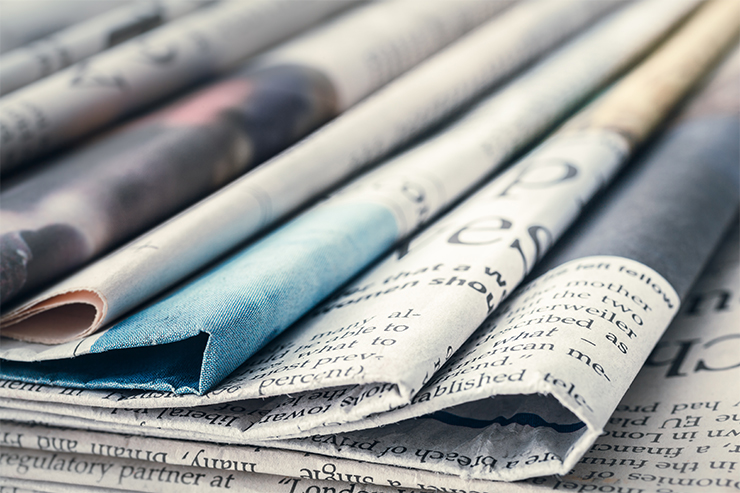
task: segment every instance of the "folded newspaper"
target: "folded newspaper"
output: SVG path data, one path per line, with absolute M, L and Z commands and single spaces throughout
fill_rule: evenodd
M 0 387 L 4 407 L 22 418 L 55 425 L 177 438 L 276 447 L 449 474 L 465 479 L 518 479 L 538 475 L 568 472 L 589 449 L 686 294 L 687 289 L 736 212 L 738 203 L 737 102 L 689 113 L 651 154 L 638 164 L 572 236 L 575 240 L 546 262 L 554 268 L 525 286 L 473 334 L 473 329 L 491 313 L 488 291 L 497 293 L 492 304 L 525 275 L 582 206 L 582 202 L 608 179 L 629 149 L 645 139 L 664 114 L 737 36 L 736 3 L 715 2 L 705 7 L 649 59 L 537 149 L 404 248 L 317 310 L 219 387 L 201 397 L 152 392 L 93 391 L 6 380 Z M 539 212 L 531 224 L 517 225 L 528 217 L 513 214 L 533 191 L 539 198 L 526 206 Z M 550 218 L 540 210 L 565 191 L 570 198 Z M 505 271 L 500 247 L 515 258 L 516 272 Z M 4 369 L 16 367 L 32 374 L 34 367 L 5 362 Z M 243 401 L 250 396 L 273 395 L 272 399 Z M 708 101 L 716 100 L 715 86 L 708 88 Z M 589 156 L 614 156 L 609 160 L 588 160 Z M 196 401 L 213 405 L 188 409 Z M 358 291 L 369 283 L 383 288 Z M 682 221 L 666 221 L 677 213 Z
M 270 226 L 303 204 L 418 134 L 482 92 L 488 87 L 505 78 L 615 5 L 609 2 L 536 0 L 522 3 L 462 39 L 358 105 L 300 143 L 174 219 L 144 235 L 74 276 L 21 303 L 17 310 L 9 306 L 1 321 L 4 335 L 49 343 L 72 339 L 91 333 L 190 275 L 261 230 Z M 639 21 L 645 34 L 624 42 L 623 58 L 612 62 L 625 64 L 698 2 L 690 0 L 660 7 L 656 1 L 639 10 L 656 24 Z M 180 152 L 163 139 L 164 151 L 174 155 L 173 164 L 178 163 Z M 350 84 L 358 80 L 345 77 L 342 92 L 358 93 L 358 89 Z M 403 50 L 381 48 L 390 60 Z M 334 61 L 327 46 L 317 52 Z M 322 62 L 319 55 L 303 51 L 315 62 Z M 412 38 L 406 47 L 413 52 L 418 44 Z M 7 326 L 24 320 L 23 328 Z M 375 70 L 374 63 L 367 67 L 370 76 Z M 359 85 L 368 88 L 368 81 L 363 78 Z M 371 57 L 375 61 L 384 59 L 385 55 Z M 330 45 L 336 44 L 336 39 L 329 35 Z M 344 51 L 357 44 L 347 42 Z M 98 209 L 92 204 L 86 214 Z M 7 258 L 15 258 L 12 247 Z M 341 66 L 330 71 L 336 75 Z
M 492 15 L 501 3 L 453 2 L 418 3 L 397 1 L 374 4 L 360 8 L 279 47 L 229 77 L 156 112 L 143 117 L 53 162 L 5 191 L 2 207 L 4 215 L 0 253 L 3 268 L 0 286 L 0 301 L 5 303 L 64 275 L 101 253 L 157 224 L 303 137 L 324 122 Z M 329 49 L 338 43 L 344 47 L 340 54 Z M 331 63 L 317 54 L 332 53 Z M 372 55 L 373 65 L 365 62 Z
M 740 103 L 737 92 L 740 58 L 738 50 L 713 81 L 657 142 L 566 232 L 589 198 L 603 188 L 702 74 L 738 39 L 739 4 L 728 0 L 705 5 L 653 55 L 544 142 L 447 215 L 316 308 L 211 391 L 199 396 L 154 391 L 96 390 L 48 385 L 60 382 L 85 383 L 91 355 L 58 369 L 53 362 L 2 362 L 8 379 L 0 381 L 0 419 L 5 419 L 0 464 L 2 486 L 53 491 L 228 489 L 289 492 L 430 491 L 536 491 L 544 489 L 589 491 L 726 490 L 740 487 L 732 460 L 734 430 L 708 429 L 716 423 L 732 423 L 737 399 L 715 375 L 736 369 L 735 324 L 688 325 L 678 338 L 655 342 L 682 304 L 685 318 L 708 313 L 710 300 L 719 314 L 731 309 L 732 293 L 723 282 L 737 282 L 737 261 L 689 297 L 688 288 L 737 213 L 740 190 Z M 435 146 L 458 127 L 453 126 L 429 142 L 407 152 L 343 190 L 281 230 L 122 323 L 146 323 L 161 314 L 186 324 L 201 300 L 187 294 L 239 275 L 240 260 L 269 249 L 286 256 L 284 231 L 299 230 L 299 240 L 321 236 L 299 221 L 327 208 L 360 204 L 388 209 L 398 231 L 407 232 L 444 207 L 447 188 L 462 187 L 467 174 L 444 175 L 445 166 L 404 167 L 407 156 Z M 642 388 L 619 401 L 644 361 L 661 372 Z M 488 100 L 455 123 L 475 135 L 465 124 L 476 120 Z M 35 345 L 10 342 L 11 353 L 33 355 Z M 501 160 L 525 145 L 508 137 Z M 556 473 L 566 476 L 534 478 L 514 485 L 489 481 L 495 479 L 514 480 Z M 690 388 L 661 380 L 690 377 Z M 339 266 L 352 260 L 333 245 Z M 203 304 L 221 322 L 225 313 Z M 115 356 L 116 351 L 100 355 L 101 364 Z M 308 282 L 297 290 L 312 297 Z M 275 292 L 297 287 L 290 281 Z M 529 274 L 525 286 L 514 289 Z
M 737 296 L 740 283 L 740 229 L 737 222 L 688 296 L 682 308 L 610 418 L 603 433 L 567 475 L 540 477 L 514 483 L 468 480 L 431 471 L 362 462 L 341 457 L 291 451 L 272 447 L 218 444 L 206 441 L 180 440 L 145 436 L 134 427 L 126 434 L 112 433 L 100 426 L 100 431 L 45 426 L 31 421 L 47 422 L 47 417 L 0 408 L 0 415 L 14 421 L 2 421 L 2 446 L 7 448 L 0 453 L 0 486 L 57 492 L 174 491 L 221 489 L 239 484 L 239 491 L 262 493 L 347 493 L 376 492 L 409 493 L 417 488 L 424 491 L 466 493 L 539 493 L 546 491 L 618 492 L 622 493 L 736 491 L 740 486 L 733 454 L 740 452 L 736 439 L 737 406 L 740 392 L 726 383 L 740 376 L 737 360 L 739 335 L 736 322 L 740 308 Z

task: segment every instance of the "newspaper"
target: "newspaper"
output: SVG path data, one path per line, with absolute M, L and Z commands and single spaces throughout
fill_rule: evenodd
M 512 73 L 617 4 L 579 0 L 560 2 L 538 0 L 521 3 L 450 47 L 327 125 L 300 143 L 189 210 L 58 285 L 49 289 L 15 309 L 9 309 L 2 321 L 4 326 L 39 313 L 58 313 L 79 314 L 79 324 L 69 316 L 70 328 L 67 334 L 60 333 L 56 317 L 51 318 L 52 326 L 44 323 L 44 317 L 34 317 L 47 342 L 91 333 L 184 278 L 251 236 L 274 223 L 304 203 L 416 135 L 489 87 Z M 650 2 L 645 11 L 654 21 L 655 27 L 650 27 L 634 46 L 646 46 L 691 9 L 697 2 Z M 22 331 L 30 336 L 28 326 Z
M 132 3 L 80 23 L 7 53 L 0 56 L 0 95 L 6 94 L 60 70 L 64 68 L 199 8 L 212 0 L 146 0 Z
M 296 33 L 353 4 L 348 2 L 273 0 L 250 0 L 223 2 L 201 12 L 196 12 L 149 32 L 130 43 L 124 43 L 6 96 L 0 100 L 0 137 L 3 143 L 0 156 L 4 173 L 76 140 L 122 117 L 200 81 L 231 69 L 246 57 Z
M 39 481 L 16 479 L 0 478 L 0 492 L 3 493 L 102 493 L 119 493 L 125 490 L 76 485 L 56 483 L 57 482 Z
M 354 24 L 338 19 L 332 23 L 333 32 L 332 39 L 314 30 L 287 46 L 274 53 L 269 53 L 254 63 L 258 67 L 264 64 L 275 65 L 291 65 L 300 64 L 313 67 L 328 77 L 336 89 L 339 108 L 346 109 L 408 69 L 513 4 L 514 0 L 499 0 L 484 2 L 476 0 L 425 2 L 410 2 L 403 0 L 393 0 L 384 6 L 372 5 L 361 8 L 363 21 Z M 364 33 L 364 42 L 359 43 L 355 38 Z
M 603 434 L 578 462 L 575 469 L 562 478 L 532 479 L 528 483 L 541 486 L 531 491 L 577 489 L 595 491 L 615 484 L 632 493 L 655 491 L 695 492 L 712 491 L 736 491 L 740 486 L 736 456 L 740 451 L 737 426 L 740 391 L 731 382 L 738 378 L 738 314 L 737 291 L 740 284 L 737 220 L 734 233 L 727 238 L 722 249 L 694 287 L 685 302 L 682 311 L 648 358 L 643 368 L 607 423 Z
M 191 467 L 158 464 L 142 461 L 64 453 L 11 449 L 0 446 L 0 470 L 6 479 L 22 479 L 30 474 L 42 474 L 53 477 L 56 483 L 158 493 L 192 491 L 219 491 L 230 490 L 248 493 L 412 493 L 417 490 L 387 486 L 337 483 L 332 481 L 291 478 L 236 471 L 224 471 Z
M 5 408 L 22 409 L 25 417 L 56 425 L 129 432 L 135 427 L 153 435 L 261 445 L 266 438 L 305 437 L 272 443 L 284 448 L 448 473 L 466 478 L 509 480 L 568 471 L 589 447 L 679 305 L 679 301 L 737 206 L 737 116 L 730 106 L 731 118 L 709 119 L 711 129 L 690 120 L 673 133 L 644 168 L 636 167 L 637 178 L 628 178 L 604 209 L 596 230 L 585 223 L 585 234 L 573 233 L 587 246 L 588 256 L 563 264 L 531 283 L 454 354 L 456 333 L 446 330 L 443 344 L 434 341 L 436 327 L 425 318 L 412 319 L 413 312 L 434 314 L 433 322 L 456 327 L 464 341 L 470 318 L 487 312 L 481 290 L 463 283 L 428 283 L 461 293 L 436 310 L 433 304 L 411 306 L 411 310 L 392 314 L 389 326 L 346 325 L 334 334 L 322 333 L 321 338 L 346 333 L 383 357 L 361 359 L 339 349 L 322 350 L 311 365 L 354 363 L 328 375 L 310 371 L 280 363 L 301 339 L 312 334 L 297 329 L 276 343 L 289 348 L 271 361 L 269 352 L 200 400 L 215 404 L 199 408 L 176 407 L 148 409 L 152 402 L 187 405 L 195 399 L 157 392 L 133 393 L 66 389 L 6 380 L 1 387 Z M 667 110 L 666 87 L 673 87 L 677 99 L 733 38 L 722 36 L 718 17 L 732 25 L 736 17 L 723 10 L 732 2 L 716 2 L 706 7 L 655 55 L 583 113 L 607 125 L 600 108 L 629 107 L 626 99 L 620 107 L 612 98 L 624 98 L 624 89 L 660 92 L 657 112 Z M 530 181 L 516 166 L 510 170 L 516 181 L 496 180 L 450 217 L 416 239 L 406 256 L 389 259 L 385 265 L 425 260 L 424 250 L 439 257 L 451 251 L 435 235 L 435 230 L 471 249 L 448 256 L 454 264 L 470 266 L 453 272 L 481 272 L 490 259 L 473 244 L 491 249 L 490 240 L 501 239 L 502 217 L 485 215 L 495 221 L 475 228 L 454 226 L 456 220 L 469 220 L 477 202 L 490 204 L 491 197 L 504 192 L 507 198 L 536 188 L 545 202 L 547 181 Z M 570 125 L 522 162 L 562 167 L 563 160 L 579 172 L 543 174 L 562 183 L 588 171 L 577 158 L 584 156 L 585 145 L 557 160 L 536 160 L 572 141 L 609 133 Z M 593 238 L 603 238 L 598 228 L 611 228 L 623 222 L 642 239 L 657 230 L 666 234 L 656 257 L 647 240 L 638 254 L 631 252 L 633 238 L 622 230 L 618 249 L 605 252 L 599 241 L 591 252 Z M 656 215 L 635 226 L 611 217 L 635 216 L 633 203 L 652 198 L 674 206 L 668 211 L 685 210 L 686 223 L 664 225 L 666 215 Z M 567 298 L 568 287 L 583 304 L 584 315 L 570 316 L 571 305 L 550 304 L 551 296 Z M 615 113 L 614 120 L 628 121 L 632 136 L 646 136 L 656 117 L 638 123 Z M 689 243 L 690 254 L 671 247 L 686 228 L 703 232 Z M 250 390 L 260 396 L 268 386 L 280 389 L 270 401 L 241 401 Z M 455 356 L 430 380 L 420 372 Z M 336 389 L 347 376 L 371 384 Z M 696 167 L 694 159 L 715 163 L 715 173 Z M 396 423 L 382 428 L 338 434 L 340 430 Z M 591 140 L 592 149 L 605 140 L 600 156 L 618 139 Z M 595 295 L 606 290 L 627 298 L 602 300 Z M 254 375 L 259 366 L 275 362 L 270 375 Z M 403 300 L 411 304 L 422 289 L 407 289 Z M 587 180 L 594 191 L 604 170 L 597 165 L 594 179 Z M 425 353 L 410 366 L 408 347 Z M 580 206 L 574 188 L 567 187 L 576 213 Z M 422 338 L 407 329 L 412 324 L 425 330 Z M 384 273 L 382 265 L 358 284 Z M 666 175 L 676 171 L 669 188 L 663 187 Z M 426 384 L 418 393 L 413 388 L 415 378 Z M 402 337 L 406 351 L 391 350 Z M 459 304 L 468 305 L 468 312 L 454 309 Z M 682 156 L 690 157 L 679 166 L 675 161 Z M 614 311 L 603 308 L 613 301 Z M 333 435 L 313 436 L 333 430 Z M 552 226 L 553 239 L 560 233 Z M 690 66 L 696 72 L 678 70 Z M 683 200 L 692 193 L 696 200 Z
M 3 5 L 3 14 L 0 18 L 0 53 L 4 53 L 51 34 L 77 22 L 81 22 L 109 10 L 131 3 L 131 0 L 110 0 L 103 2 L 96 0 L 37 0 L 30 2 L 23 0 L 4 0 Z
M 381 85 L 386 80 L 365 81 L 350 99 L 338 100 L 350 77 L 370 78 L 374 71 L 369 65 L 363 72 L 354 62 L 364 60 L 371 54 L 392 49 L 395 64 L 383 73 L 392 78 L 486 18 L 493 9 L 478 2 L 459 3 L 446 1 L 433 4 L 395 1 L 370 5 L 344 16 L 304 37 L 277 48 L 256 66 L 251 64 L 228 78 L 142 118 L 54 162 L 6 191 L 3 202 L 4 216 L 2 254 L 3 270 L 0 297 L 6 303 L 88 262 L 93 257 L 157 224 L 298 140 L 312 130 Z M 329 72 L 310 53 L 330 53 L 330 45 L 341 44 L 344 51 L 331 57 L 339 65 Z M 434 40 L 426 35 L 434 24 Z M 381 22 L 385 25 L 381 34 L 376 31 Z
M 685 123 L 672 132 L 648 158 L 645 167 L 637 167 L 573 234 L 563 253 L 548 262 L 553 268 L 527 285 L 494 318 L 486 322 L 414 396 L 408 406 L 366 418 L 354 428 L 399 423 L 390 427 L 349 434 L 351 439 L 362 443 L 372 439 L 393 447 L 397 442 L 410 449 L 432 442 L 447 445 L 429 453 L 440 462 L 447 454 L 459 452 L 463 445 L 486 440 L 490 453 L 504 449 L 512 462 L 512 472 L 499 463 L 500 472 L 489 479 L 521 479 L 523 460 L 535 455 L 541 459 L 553 452 L 557 458 L 529 462 L 529 475 L 568 471 L 593 442 L 677 308 L 691 283 L 736 212 L 738 204 L 738 144 L 739 124 L 737 114 Z M 270 427 L 276 435 L 291 433 L 285 422 L 298 421 L 295 410 L 285 405 L 263 416 L 257 426 Z M 353 428 L 339 425 L 337 413 L 322 411 L 313 432 Z M 333 447 L 313 439 L 296 448 L 326 453 Z M 371 407 L 352 401 L 342 403 L 345 416 L 355 407 Z M 573 414 L 554 412 L 555 398 L 540 394 L 552 395 Z M 504 426 L 514 423 L 536 427 L 530 432 Z M 372 385 L 355 390 L 355 395 L 365 396 Z M 353 453 L 352 457 L 368 461 L 371 454 Z M 666 224 L 668 218 L 680 211 L 680 220 Z M 433 464 L 438 470 L 447 471 L 452 465 Z M 408 419 L 423 416 L 433 422 L 422 422 Z M 531 398 L 501 396 L 532 393 Z M 546 446 L 537 441 L 549 439 L 554 442 Z M 477 238 L 496 238 L 479 232 Z M 311 405 L 327 405 L 318 398 Z M 427 341 L 433 337 L 427 330 L 423 335 Z M 689 240 L 685 231 L 696 232 Z M 269 383 L 279 383 L 277 375 Z M 516 441 L 524 442 L 517 451 Z
M 2 422 L 2 446 L 56 452 L 62 452 L 134 459 L 163 464 L 190 466 L 223 471 L 245 471 L 296 478 L 384 485 L 440 491 L 474 492 L 567 490 L 598 491 L 599 486 L 621 488 L 622 492 L 636 493 L 679 488 L 680 492 L 731 491 L 738 488 L 737 463 L 731 455 L 740 451 L 732 441 L 736 436 L 736 409 L 740 394 L 725 383 L 738 373 L 737 357 L 737 291 L 740 286 L 740 228 L 737 224 L 691 291 L 679 314 L 661 339 L 605 426 L 605 431 L 568 474 L 562 477 L 538 477 L 519 483 L 499 483 L 477 480 L 464 480 L 455 476 L 426 471 L 298 452 L 267 447 L 225 445 L 201 441 L 164 439 L 141 435 L 143 431 L 132 426 L 129 436 L 106 432 L 105 425 L 98 424 L 99 432 Z M 42 479 L 40 475 L 30 471 L 17 477 Z
M 361 178 L 319 206 L 302 215 L 279 230 L 171 296 L 109 329 L 106 333 L 82 343 L 96 353 L 95 345 L 109 349 L 153 345 L 152 333 L 160 333 L 156 345 L 192 338 L 202 331 L 209 334 L 208 346 L 198 354 L 174 353 L 191 359 L 193 366 L 202 360 L 199 378 L 192 384 L 180 371 L 168 376 L 164 368 L 181 366 L 168 361 L 170 350 L 156 356 L 160 380 L 120 379 L 125 375 L 117 369 L 118 387 L 175 387 L 178 392 L 209 389 L 275 336 L 388 249 L 396 241 L 454 201 L 562 115 L 590 91 L 616 74 L 643 45 L 637 37 L 631 44 L 619 43 L 626 26 L 638 25 L 648 32 L 654 32 L 653 20 L 641 6 L 597 27 L 477 106 L 473 111 L 427 142 L 408 151 Z M 79 343 L 66 345 L 78 355 L 86 353 Z M 109 377 L 102 368 L 92 385 Z M 235 336 L 247 340 L 243 345 L 233 344 Z M 57 359 L 62 353 L 58 346 L 50 351 Z M 177 331 L 161 330 L 160 325 L 178 327 Z M 213 313 L 229 313 L 214 320 Z

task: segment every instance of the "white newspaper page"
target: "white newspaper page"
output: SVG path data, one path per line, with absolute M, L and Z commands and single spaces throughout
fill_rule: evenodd
M 161 493 L 181 493 L 185 491 L 214 491 L 219 492 L 228 490 L 249 493 L 412 493 L 417 490 L 396 487 L 338 481 L 314 480 L 258 474 L 234 470 L 223 470 L 171 465 L 130 459 L 0 447 L 0 473 L 3 478 L 46 482 L 144 492 Z
M 342 481 L 367 485 L 395 486 L 401 488 L 421 488 L 433 490 L 443 488 L 480 492 L 507 491 L 508 484 L 477 480 L 463 480 L 457 476 L 427 471 L 282 449 L 269 446 L 236 445 L 218 444 L 206 441 L 192 441 L 196 436 L 191 435 L 180 440 L 165 439 L 152 436 L 136 436 L 142 431 L 133 426 L 129 434 L 112 433 L 108 431 L 84 431 L 80 429 L 56 428 L 3 421 L 1 446 L 55 452 L 83 454 L 140 460 L 161 464 L 180 465 L 225 471 L 248 472 L 313 480 Z M 365 447 L 370 444 L 356 444 Z
M 470 0 L 423 2 L 394 1 L 385 2 L 385 6 L 373 5 L 358 8 L 355 22 L 348 22 L 341 17 L 316 30 L 299 37 L 288 45 L 277 49 L 274 53 L 268 53 L 254 63 L 267 65 L 294 64 L 309 66 L 326 75 L 336 88 L 340 108 L 344 110 L 374 91 L 487 19 L 512 4 L 514 0 L 500 0 L 488 1 Z M 331 36 L 324 35 L 324 30 L 331 31 Z

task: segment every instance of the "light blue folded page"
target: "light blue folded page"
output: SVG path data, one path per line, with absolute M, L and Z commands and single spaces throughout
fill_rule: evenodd
M 210 335 L 206 344 L 200 382 L 185 390 L 192 392 L 215 385 L 249 357 L 378 256 L 392 246 L 399 233 L 394 216 L 386 207 L 371 203 L 356 203 L 319 207 L 308 212 L 229 260 L 201 278 L 179 290 L 164 300 L 116 325 L 94 344 L 92 352 L 103 352 L 127 346 L 133 341 L 147 339 L 154 345 L 196 336 L 202 332 Z M 197 354 L 185 356 L 193 365 L 201 358 Z M 206 363 L 210 360 L 218 361 L 218 365 Z
M 636 21 L 625 14 L 586 33 L 493 96 L 489 97 L 447 129 L 360 179 L 335 197 L 301 215 L 293 221 L 157 303 L 119 323 L 97 337 L 83 358 L 31 363 L 4 362 L 0 376 L 71 387 L 156 389 L 185 393 L 207 391 L 268 342 L 390 248 L 394 242 L 451 204 L 573 109 L 582 99 L 620 72 L 655 41 L 665 29 L 644 28 L 640 40 L 624 39 L 623 23 Z
M 64 361 L 64 367 L 54 362 L 29 365 L 3 361 L 2 373 L 18 378 L 42 371 L 48 379 L 62 386 L 86 386 L 94 388 L 139 388 L 176 390 L 185 393 L 206 389 L 215 384 L 336 288 L 392 245 L 398 235 L 395 217 L 387 208 L 374 203 L 356 203 L 314 208 L 152 306 L 111 327 L 93 345 L 86 357 Z M 131 348 L 126 351 L 113 350 Z

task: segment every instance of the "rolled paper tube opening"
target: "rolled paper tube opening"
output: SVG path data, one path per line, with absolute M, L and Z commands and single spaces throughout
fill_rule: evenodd
M 100 327 L 100 323 L 107 311 L 107 304 L 103 296 L 91 290 L 81 290 L 66 293 L 48 298 L 42 301 L 21 308 L 4 320 L 0 326 L 0 335 L 28 342 L 33 342 L 47 344 L 59 344 L 86 336 L 94 332 Z

